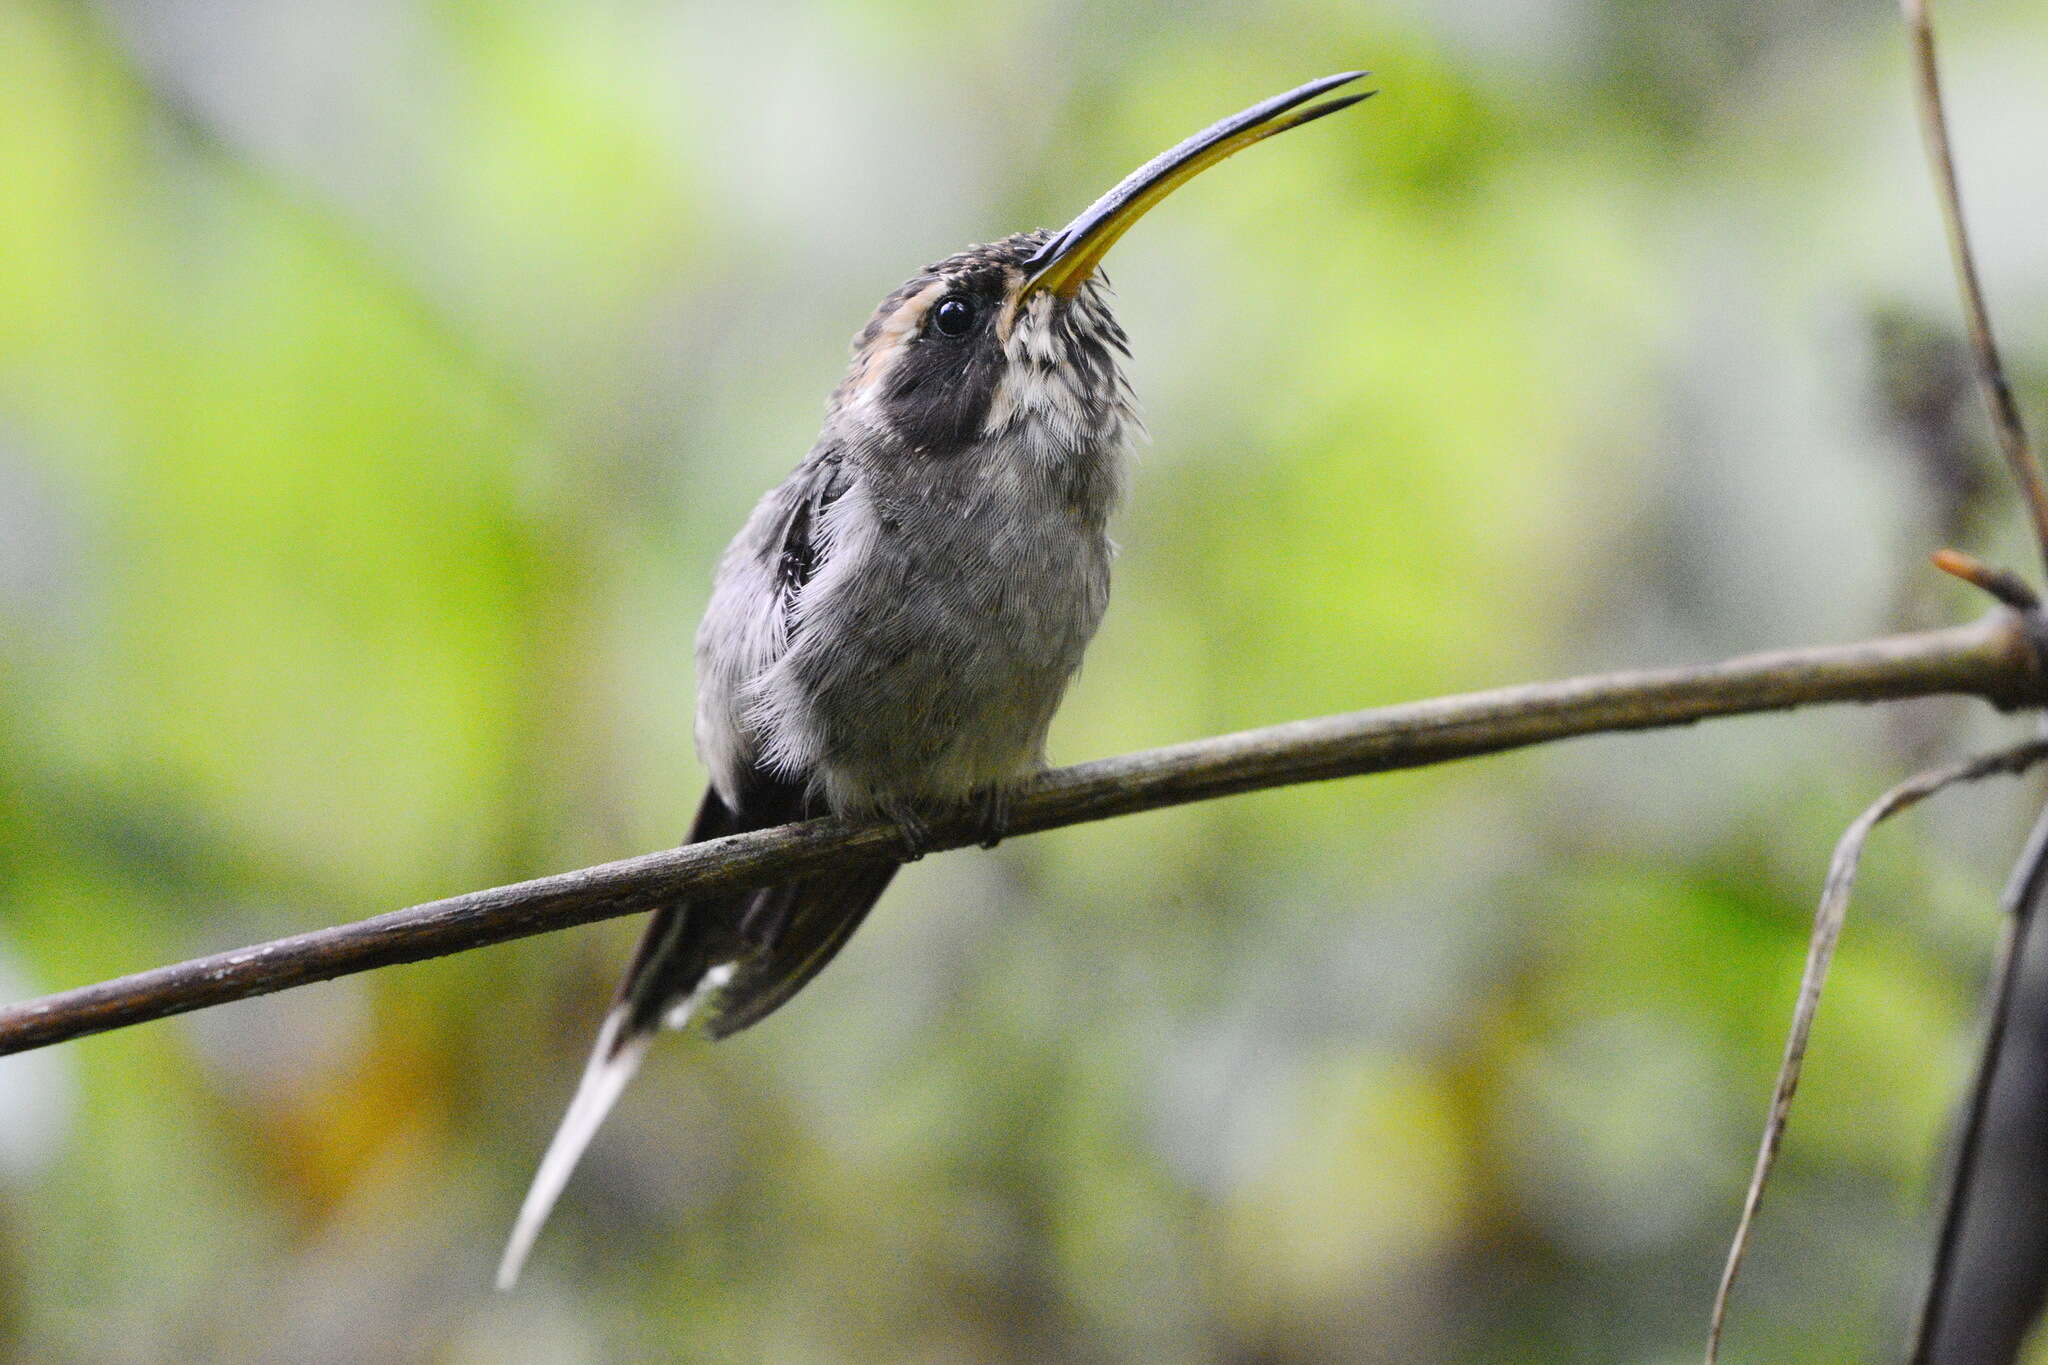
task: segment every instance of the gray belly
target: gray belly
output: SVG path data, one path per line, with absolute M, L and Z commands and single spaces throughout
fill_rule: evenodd
M 836 534 L 832 566 L 809 586 L 786 653 L 765 681 L 779 693 L 765 738 L 779 765 L 806 771 L 836 811 L 854 813 L 893 800 L 950 801 L 1017 777 L 1041 763 L 1046 730 L 1106 606 L 1111 548 L 1101 526 L 1060 507 L 1019 508 L 1014 497 L 935 499 L 887 515 L 851 496 Z

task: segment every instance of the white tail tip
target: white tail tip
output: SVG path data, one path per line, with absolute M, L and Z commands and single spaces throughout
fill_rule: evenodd
M 616 1009 L 604 1020 L 592 1055 L 567 1112 L 550 1143 L 524 1201 L 498 1267 L 495 1283 L 500 1292 L 512 1289 L 538 1235 L 585 1150 L 642 1061 L 653 1035 L 644 1033 L 628 1041 L 615 1055 L 610 1055 L 626 1016 L 624 1009 Z
M 613 1051 L 630 1010 L 624 1005 L 614 1008 L 602 1023 L 593 1052 L 568 1110 L 553 1137 L 521 1207 L 498 1267 L 495 1282 L 498 1291 L 513 1289 L 537 1237 L 591 1140 L 639 1067 L 655 1034 L 643 1031 Z M 693 992 L 669 1012 L 663 1022 L 670 1029 L 684 1028 L 702 999 L 728 983 L 736 968 L 729 962 L 710 969 Z

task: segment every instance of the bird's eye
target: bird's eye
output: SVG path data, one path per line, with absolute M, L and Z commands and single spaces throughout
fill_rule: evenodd
M 953 338 L 964 336 L 971 328 L 975 319 L 975 307 L 969 300 L 957 295 L 948 295 L 937 302 L 932 311 L 932 327 L 941 335 Z

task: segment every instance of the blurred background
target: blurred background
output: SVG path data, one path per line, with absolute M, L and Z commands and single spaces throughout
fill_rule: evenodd
M 696 803 L 690 641 L 716 552 L 813 437 L 852 333 L 903 276 L 966 243 L 1065 220 L 1132 166 L 1216 117 L 1325 71 L 1370 66 L 1380 98 L 1201 178 L 1130 235 L 1110 258 L 1148 422 L 1110 615 L 1052 736 L 1056 762 L 1460 689 L 1962 621 L 1983 606 L 1924 562 L 1950 542 L 2024 564 L 2013 500 L 1988 457 L 1907 92 L 1903 38 L 1884 5 L 1461 0 L 1225 5 L 333 0 L 0 0 L 0 997 L 11 998 L 675 842 Z M 612 923 L 328 984 L 0 1062 L 0 1359 L 23 1362 L 1674 1361 L 1693 1359 L 1765 1104 L 1827 850 L 1847 818 L 1909 767 L 2019 726 L 1962 701 L 1743 720 L 1209 804 L 936 857 L 910 869 L 835 966 L 781 1015 L 724 1045 L 670 1039 L 597 1142 L 514 1296 L 488 1291 L 489 1270 L 638 927 Z M 1729 1337 L 1738 1358 L 1830 1362 L 1890 1354 L 1922 1267 L 1947 1111 L 1968 1063 L 1999 884 L 2032 808 L 2012 783 L 1959 794 L 1879 835 Z M 1951 105 L 1989 289 L 2030 407 L 2046 397 L 2048 10 L 2011 2 L 1943 11 Z

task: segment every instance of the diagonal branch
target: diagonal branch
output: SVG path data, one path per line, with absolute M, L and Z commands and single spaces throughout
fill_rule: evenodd
M 1865 844 L 1877 824 L 1958 783 L 2023 773 L 2048 757 L 2048 740 L 2037 739 L 1957 764 L 1922 772 L 1894 786 L 1853 821 L 1838 843 L 1827 874 L 1815 919 L 1794 1013 L 1757 1157 L 1711 1312 L 1705 1355 L 1706 1365 L 1716 1365 L 1730 1296 L 1750 1243 L 1765 1187 L 1781 1146 L 1821 996 L 1846 915 Z
M 1993 331 L 1965 221 L 1939 77 L 1928 0 L 1900 0 L 1913 51 L 1918 110 L 1970 338 L 1979 381 L 2004 459 L 2025 501 L 2044 561 L 2048 565 L 2048 484 L 2031 449 Z
M 1970 625 L 1852 644 L 1747 656 L 1699 667 L 1609 674 L 1507 688 L 1284 724 L 1099 761 L 1044 774 L 1015 798 L 1009 828 L 1021 834 L 1278 786 L 1422 766 L 1584 735 L 1685 725 L 1708 718 L 1837 702 L 1869 702 L 1941 694 L 1978 695 L 2003 708 L 2040 705 L 2047 695 L 2022 618 L 2001 611 Z M 700 843 L 531 881 L 464 894 L 363 920 L 141 973 L 0 1009 L 0 1055 L 387 965 L 415 961 L 639 911 L 676 899 L 767 885 L 834 866 L 891 858 L 902 845 L 894 827 L 821 820 Z M 958 848 L 980 839 L 979 825 L 966 815 L 933 823 L 932 847 Z

